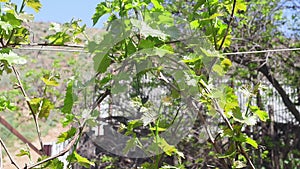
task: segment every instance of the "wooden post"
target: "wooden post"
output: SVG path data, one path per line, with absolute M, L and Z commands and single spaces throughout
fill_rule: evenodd
M 28 140 L 20 133 L 12 126 L 3 118 L 0 115 L 0 123 L 3 125 L 16 136 L 22 141 L 27 144 L 28 144 L 29 147 L 37 153 L 37 154 L 42 155 L 42 152 Z

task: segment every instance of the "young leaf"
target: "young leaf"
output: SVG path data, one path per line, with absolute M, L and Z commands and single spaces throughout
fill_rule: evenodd
M 163 6 L 157 1 L 159 0 L 151 0 L 152 3 L 155 9 L 162 10 L 163 10 Z
M 56 169 L 63 169 L 64 167 L 64 163 L 57 158 L 53 160 L 51 160 L 49 165 L 47 165 L 47 168 Z
M 47 79 L 43 77 L 43 78 L 40 79 L 48 86 L 58 86 L 59 84 L 56 80 L 52 78 L 53 79 Z
M 79 165 L 80 165 L 86 168 L 90 168 L 91 166 L 95 166 L 95 163 L 88 160 L 87 158 L 83 157 L 80 155 L 75 151 L 74 152 L 74 156 Z
M 235 12 L 233 13 L 237 13 L 239 11 L 246 11 L 247 10 L 247 6 L 245 0 L 237 0 L 236 3 Z
M 98 4 L 96 8 L 96 10 L 92 18 L 93 22 L 93 25 L 95 25 L 102 16 L 106 14 L 111 12 L 112 10 L 113 9 L 109 8 L 107 2 L 102 2 Z
M 260 110 L 260 108 L 256 106 L 250 106 L 250 110 L 259 117 L 260 120 L 264 122 L 269 119 L 268 113 L 266 111 Z
M 30 100 L 30 103 L 34 112 L 32 113 L 36 114 L 39 113 L 39 118 L 43 118 L 43 117 L 47 119 L 50 113 L 50 109 L 51 111 L 54 107 L 54 105 L 49 99 L 43 98 L 34 98 Z
M 22 156 L 30 156 L 30 151 L 22 148 L 18 154 L 15 155 L 19 157 Z
M 27 0 L 27 6 L 32 8 L 32 9 L 36 11 L 34 12 L 39 12 L 39 11 L 42 6 L 42 5 L 39 0 Z
M 246 118 L 245 117 L 244 122 L 248 125 L 255 125 L 257 121 L 257 120 L 256 116 L 250 116 Z
M 219 74 L 217 75 L 223 76 L 225 73 L 224 69 L 222 68 L 223 67 L 217 64 L 216 63 L 213 67 L 213 71 L 217 73 Z
M 258 145 L 256 141 L 249 137 L 246 138 L 246 143 L 251 145 L 252 146 L 257 149 L 258 147 Z
M 58 137 L 58 139 L 57 143 L 61 143 L 65 141 L 74 136 L 76 132 L 76 128 L 72 127 L 72 128 L 65 132 L 61 133 Z
M 10 65 L 15 64 L 25 64 L 27 62 L 26 59 L 23 58 L 19 56 L 15 53 L 11 51 L 10 50 L 9 54 L 4 53 L 0 53 L 0 61 L 8 61 L 6 62 Z
M 169 156 L 170 156 L 174 153 L 178 155 L 180 157 L 185 158 L 183 153 L 179 151 L 178 150 L 175 146 L 171 145 L 168 144 L 164 138 L 159 138 L 158 140 L 158 144 L 161 149 Z

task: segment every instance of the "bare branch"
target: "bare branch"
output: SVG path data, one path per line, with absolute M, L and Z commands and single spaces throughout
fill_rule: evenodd
M 30 103 L 30 100 L 27 94 L 26 93 L 20 78 L 19 73 L 13 65 L 12 67 L 13 71 L 17 79 L 18 83 L 18 89 L 19 87 L 22 93 L 25 98 L 27 104 L 30 110 L 33 117 L 35 123 L 35 127 L 38 135 L 38 137 L 40 144 L 41 148 L 41 152 L 45 153 L 44 152 L 43 147 L 43 143 L 41 137 L 41 132 L 39 126 L 37 117 Z
M 2 146 L 4 149 L 4 150 L 8 156 L 11 162 L 11 164 L 13 164 L 17 169 L 21 169 L 20 168 L 16 163 L 9 152 L 5 144 L 1 138 L 0 137 L 0 142 Z

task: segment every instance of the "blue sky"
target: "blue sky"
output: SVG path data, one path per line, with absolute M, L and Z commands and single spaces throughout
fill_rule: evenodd
M 41 4 L 43 5 L 39 13 L 35 13 L 34 11 L 30 9 L 26 9 L 27 12 L 35 15 L 35 21 L 54 22 L 59 22 L 61 23 L 68 22 L 73 18 L 78 19 L 82 19 L 83 23 L 90 27 L 92 26 L 92 21 L 91 19 L 97 5 L 102 0 L 40 0 Z M 102 18 L 95 27 L 100 28 L 104 25 L 103 24 L 104 19 Z M 21 0 L 11 0 L 16 3 L 17 3 L 19 7 L 21 3 Z

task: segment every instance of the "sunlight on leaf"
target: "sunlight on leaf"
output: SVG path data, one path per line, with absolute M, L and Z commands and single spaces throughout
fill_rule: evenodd
M 42 5 L 39 0 L 27 0 L 27 6 L 32 7 L 30 8 L 34 9 L 35 12 L 39 12 L 39 11 L 42 6 Z

